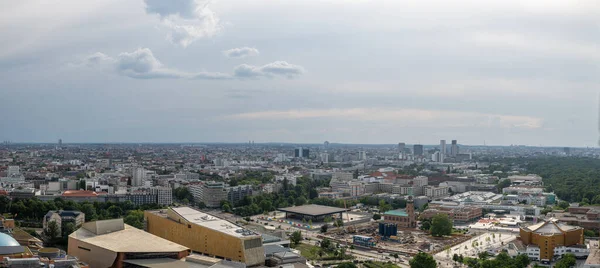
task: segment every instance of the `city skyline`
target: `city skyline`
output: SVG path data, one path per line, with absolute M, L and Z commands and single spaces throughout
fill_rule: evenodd
M 571 1 L 440 1 L 297 1 L 271 2 L 181 0 L 179 5 L 165 5 L 156 0 L 116 1 L 70 1 L 58 6 L 43 2 L 21 1 L 0 9 L 0 32 L 7 40 L 0 45 L 0 93 L 4 102 L 0 107 L 0 139 L 18 142 L 55 142 L 60 138 L 67 142 L 241 142 L 249 140 L 306 143 L 324 140 L 363 144 L 397 143 L 400 135 L 406 142 L 435 144 L 442 139 L 456 139 L 465 144 L 475 144 L 590 147 L 598 145 L 598 99 L 600 36 L 596 21 L 600 14 L 600 6 L 593 0 Z

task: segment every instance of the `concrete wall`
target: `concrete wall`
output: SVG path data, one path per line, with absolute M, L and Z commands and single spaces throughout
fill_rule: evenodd
M 90 265 L 90 267 L 113 267 L 114 264 L 117 257 L 117 253 L 103 248 L 97 247 L 94 245 L 84 242 L 72 237 L 69 237 L 68 242 L 68 254 L 76 257 L 80 260 Z

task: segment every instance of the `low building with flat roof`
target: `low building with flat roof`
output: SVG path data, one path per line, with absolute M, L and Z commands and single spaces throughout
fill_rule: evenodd
M 69 235 L 68 244 L 68 254 L 77 257 L 78 259 L 87 263 L 92 267 L 111 267 L 120 268 L 126 266 L 127 260 L 159 259 L 174 259 L 178 260 L 183 258 L 189 254 L 188 248 L 131 226 L 124 224 L 123 219 L 117 219 L 113 220 L 107 220 L 84 223 L 81 228 Z
M 327 217 L 331 217 L 338 214 L 338 218 L 342 218 L 342 213 L 350 210 L 349 209 L 333 207 L 320 205 L 310 204 L 311 205 L 306 205 L 283 208 L 276 209 L 280 211 L 285 212 L 286 218 L 293 218 L 301 220 L 305 219 L 306 221 L 311 220 L 314 222 L 318 222 L 322 221 Z
M 264 265 L 265 261 L 265 255 L 261 235 L 224 220 L 188 207 L 180 207 L 161 210 L 145 211 L 144 216 L 146 224 L 146 230 L 151 233 L 158 236 L 185 246 L 196 252 L 220 258 L 244 263 L 249 266 Z

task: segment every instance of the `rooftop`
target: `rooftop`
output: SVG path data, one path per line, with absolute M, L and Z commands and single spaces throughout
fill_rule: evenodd
M 393 210 L 385 212 L 384 215 L 401 216 L 408 216 L 408 215 L 405 210 L 401 209 L 397 209 L 399 210 Z
M 161 252 L 179 252 L 188 250 L 188 248 L 125 224 L 122 223 L 122 219 L 117 220 L 99 221 L 87 223 L 81 228 L 69 235 L 69 237 L 115 252 L 143 253 L 148 252 L 156 253 Z M 114 228 L 115 224 L 123 224 L 122 228 Z M 111 224 L 112 226 L 102 226 L 104 223 Z M 97 232 L 93 232 L 94 228 L 96 228 Z M 95 233 L 104 233 L 99 235 Z
M 280 211 L 306 215 L 317 216 L 333 214 L 344 212 L 350 210 L 348 209 L 341 208 L 319 205 L 312 204 L 308 205 L 296 206 L 292 207 L 282 208 L 277 209 Z
M 177 208 L 171 208 L 174 212 L 178 214 L 187 221 L 191 223 L 227 234 L 232 236 L 239 237 L 260 237 L 257 233 L 248 230 L 224 220 L 199 211 L 188 207 L 179 207 Z

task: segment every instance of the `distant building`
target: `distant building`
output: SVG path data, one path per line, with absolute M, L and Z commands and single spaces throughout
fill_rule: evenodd
M 132 176 L 132 186 L 136 186 L 137 187 L 143 186 L 146 174 L 146 172 L 144 168 L 141 167 L 137 167 L 133 169 Z
M 296 148 L 294 152 L 294 157 L 299 158 L 309 158 L 309 149 L 300 147 L 298 148 Z
M 416 228 L 416 216 L 414 208 L 414 203 L 411 197 L 407 201 L 406 209 L 392 210 L 384 213 L 384 223 L 390 223 L 395 224 L 401 228 Z
M 84 223 L 81 228 L 69 235 L 68 246 L 68 254 L 74 256 L 87 263 L 92 267 L 112 267 L 116 268 L 127 267 L 140 267 L 139 264 L 146 260 L 162 260 L 164 263 L 170 259 L 175 260 L 179 260 L 189 255 L 190 250 L 186 247 L 164 239 L 152 234 L 125 224 L 122 219 L 117 219 L 113 220 L 107 220 Z
M 320 161 L 324 163 L 329 163 L 329 154 L 327 153 L 321 153 L 320 156 Z
M 433 199 L 448 196 L 449 194 L 449 187 L 447 186 L 424 186 L 425 193 L 425 197 L 426 196 Z
M 567 147 L 565 147 L 564 146 L 563 151 L 566 155 L 570 155 L 571 153 L 571 148 Z
M 587 229 L 596 231 L 600 231 L 600 206 L 586 206 L 584 207 L 569 207 L 566 212 L 551 212 L 547 214 L 547 217 L 552 217 L 557 219 L 562 222 L 572 225 L 581 227 Z
M 450 220 L 452 220 L 456 223 L 465 223 L 474 221 L 481 218 L 483 212 L 482 208 L 473 206 L 461 206 L 451 207 L 443 206 L 433 205 L 428 209 L 427 209 L 420 214 L 420 219 L 430 219 L 434 216 L 440 214 L 446 214 Z
M 221 202 L 228 199 L 228 195 L 226 187 L 224 183 L 222 182 L 209 181 L 202 184 L 196 184 L 188 186 L 193 196 L 195 201 L 199 202 L 203 202 L 207 207 L 212 208 L 217 208 L 221 207 Z
M 418 196 L 425 195 L 424 188 L 424 187 L 428 185 L 428 177 L 424 176 L 418 176 L 414 178 L 413 179 L 413 194 L 414 196 Z
M 20 174 L 20 167 L 18 166 L 8 166 L 7 173 L 7 177 L 12 177 L 19 176 Z
M 247 196 L 252 196 L 253 192 L 253 190 L 252 185 L 239 185 L 237 186 L 227 187 L 226 192 L 227 190 L 227 199 L 230 203 L 234 205 L 241 201 L 242 200 Z
M 264 265 L 265 259 L 265 253 L 262 242 L 262 237 L 258 234 L 226 221 L 201 212 L 188 207 L 180 207 L 178 208 L 170 208 L 166 210 L 146 211 L 144 215 L 148 232 L 174 242 L 185 246 L 196 252 L 220 258 L 227 259 L 244 263 L 249 266 L 260 265 Z
M 358 156 L 358 160 L 366 160 L 367 158 L 367 156 L 366 151 L 359 151 Z
M 414 144 L 416 145 L 413 145 L 413 152 L 414 156 L 423 156 L 423 145 L 418 144 Z
M 69 223 L 73 223 L 75 228 L 79 228 L 85 221 L 85 214 L 79 211 L 65 210 L 61 210 L 57 211 L 50 211 L 44 216 L 43 221 L 43 228 L 47 230 L 49 222 L 55 221 L 57 225 L 59 230 L 61 230 L 61 234 L 58 236 L 62 236 L 64 230 L 65 224 Z
M 525 227 L 520 227 L 520 240 L 526 247 L 526 254 L 532 259 L 542 261 L 554 261 L 562 257 L 564 254 L 571 253 L 578 257 L 584 257 L 589 255 L 589 250 L 584 243 L 584 229 L 579 227 L 567 225 L 568 224 L 559 223 L 554 219 Z
M 445 156 L 446 154 L 446 140 L 440 140 L 440 154 Z
M 451 152 L 450 152 L 452 157 L 456 157 L 457 156 L 459 152 L 459 148 L 457 142 L 457 140 L 452 140 L 451 147 Z

